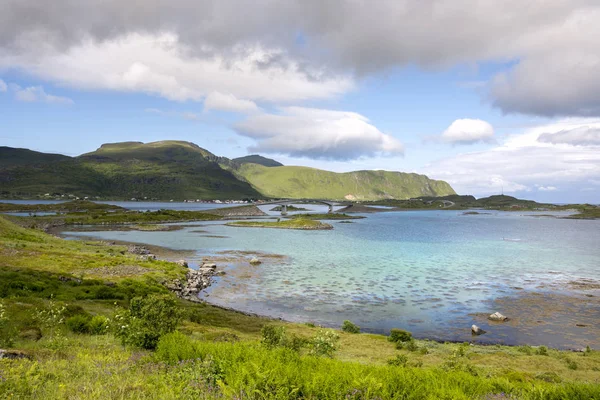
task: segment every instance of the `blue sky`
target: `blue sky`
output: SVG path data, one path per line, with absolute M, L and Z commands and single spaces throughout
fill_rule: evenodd
M 485 1 L 387 2 L 376 3 L 336 1 L 328 3 L 291 1 L 275 6 L 266 3 L 257 11 L 226 1 L 204 4 L 179 0 L 174 3 L 155 0 L 144 13 L 127 14 L 130 4 L 95 3 L 93 19 L 83 7 L 59 0 L 55 6 L 65 13 L 43 13 L 44 4 L 28 0 L 10 5 L 0 20 L 0 144 L 74 156 L 93 150 L 106 142 L 176 140 L 192 141 L 218 155 L 236 157 L 257 152 L 290 165 L 302 165 L 338 171 L 381 169 L 422 173 L 450 182 L 459 193 L 483 196 L 500 192 L 543 201 L 600 203 L 600 51 L 589 35 L 599 29 L 593 17 L 600 16 L 600 8 L 583 1 L 551 1 L 555 7 L 521 10 L 515 0 L 499 5 Z M 39 7 L 41 12 L 26 15 Z

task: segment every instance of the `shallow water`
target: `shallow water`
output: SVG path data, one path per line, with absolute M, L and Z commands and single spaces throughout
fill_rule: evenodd
M 384 332 L 393 327 L 405 327 L 418 336 L 446 340 L 470 340 L 470 325 L 475 322 L 489 332 L 477 339 L 484 342 L 543 344 L 559 347 L 579 347 L 586 344 L 598 347 L 600 343 L 600 310 L 597 291 L 577 291 L 567 284 L 582 277 L 600 281 L 600 221 L 568 220 L 493 211 L 484 215 L 463 215 L 462 211 L 408 211 L 375 213 L 349 224 L 330 221 L 336 229 L 329 231 L 304 231 L 227 227 L 221 222 L 213 222 L 172 232 L 78 232 L 73 235 L 146 243 L 177 249 L 192 249 L 197 251 L 197 262 L 202 256 L 237 250 L 287 255 L 286 260 L 268 261 L 257 267 L 229 265 L 228 274 L 208 290 L 208 300 L 214 303 L 289 320 L 308 321 L 338 327 L 344 319 L 350 319 L 367 331 Z M 511 324 L 490 324 L 482 315 L 507 309 L 516 314 Z M 575 295 L 554 300 L 565 309 L 548 313 L 543 304 L 544 296 Z M 532 293 L 542 293 L 538 303 L 525 301 Z M 539 319 L 526 320 L 522 317 L 540 312 Z M 316 211 L 324 211 L 318 206 L 309 206 Z

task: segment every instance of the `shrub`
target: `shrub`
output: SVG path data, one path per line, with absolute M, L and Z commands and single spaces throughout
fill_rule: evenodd
M 349 333 L 360 333 L 360 327 L 356 325 L 350 321 L 349 320 L 345 320 L 342 325 L 342 331 Z
M 102 335 L 107 333 L 110 327 L 110 320 L 104 316 L 98 315 L 92 318 L 89 322 L 89 333 L 93 335 Z
M 533 354 L 533 350 L 531 346 L 525 345 L 523 346 L 521 346 L 517 347 L 517 351 L 521 352 L 527 355 L 531 355 Z
M 535 352 L 536 355 L 548 356 L 548 348 L 545 346 L 541 346 L 537 348 Z
M 405 367 L 408 361 L 408 357 L 404 355 L 399 354 L 394 358 L 387 360 L 387 364 L 391 366 Z
M 42 337 L 42 332 L 40 328 L 38 327 L 26 327 L 20 330 L 19 336 L 20 338 L 28 340 L 37 341 L 41 339 Z
M 82 315 L 76 315 L 66 319 L 66 324 L 69 330 L 75 333 L 82 334 L 86 334 L 90 332 L 90 325 L 89 327 L 90 318 L 86 316 Z
M 578 365 L 577 362 L 571 359 L 567 358 L 566 361 L 567 367 L 572 370 L 576 370 L 578 369 Z
M 287 340 L 286 330 L 284 326 L 266 325 L 261 329 L 261 337 L 262 335 L 261 343 L 268 348 L 273 348 L 279 346 L 283 346 Z
M 559 375 L 555 372 L 546 372 L 535 375 L 535 378 L 546 382 L 553 383 L 560 383 L 562 380 Z
M 78 305 L 68 304 L 65 307 L 64 313 L 64 317 L 67 318 L 77 315 L 89 315 L 82 307 Z
M 390 330 L 390 335 L 388 339 L 388 340 L 392 342 L 407 342 L 411 340 L 413 335 L 409 332 L 401 329 L 394 328 Z
M 315 337 L 310 341 L 310 348 L 311 346 L 310 354 L 317 356 L 333 357 L 334 352 L 338 349 L 339 336 L 336 332 L 332 330 L 328 330 L 320 329 L 317 333 Z
M 181 311 L 175 298 L 170 295 L 163 295 L 153 294 L 146 297 L 136 297 L 132 299 L 128 310 L 119 310 L 114 317 L 116 328 L 115 335 L 120 338 L 123 344 L 127 344 L 147 349 L 155 349 L 161 336 L 175 331 L 181 319 Z
M 176 331 L 162 336 L 159 341 L 156 348 L 155 357 L 159 360 L 171 364 L 175 364 L 180 361 L 196 358 L 196 347 L 192 339 L 178 331 Z
M 284 326 L 266 325 L 261 330 L 262 340 L 261 338 L 261 343 L 268 348 L 282 347 L 298 351 L 307 344 L 308 341 L 295 335 L 288 336 Z

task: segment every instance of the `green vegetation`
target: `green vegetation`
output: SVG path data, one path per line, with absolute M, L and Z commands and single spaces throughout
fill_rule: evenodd
M 423 175 L 396 172 L 380 171 L 360 171 L 345 173 L 336 173 L 312 168 L 292 166 L 266 167 L 256 164 L 244 164 L 233 172 L 251 184 L 254 188 L 267 197 L 276 198 L 309 199 L 354 200 L 373 200 L 390 198 L 405 199 L 421 196 L 437 196 L 454 194 L 454 190 L 445 182 L 432 180 Z
M 98 150 L 75 158 L 65 157 L 48 157 L 41 153 L 29 154 L 27 163 L 12 162 L 20 157 L 22 150 L 5 148 L 1 159 L 10 161 L 0 163 L 0 179 L 3 183 L 1 196 L 14 198 L 42 196 L 47 193 L 53 196 L 71 194 L 82 198 L 86 196 L 107 198 L 124 199 L 136 198 L 141 199 L 230 199 L 257 198 L 262 197 L 249 184 L 236 178 L 233 173 L 222 168 L 218 162 L 231 162 L 216 156 L 192 143 L 177 141 L 163 141 L 151 143 L 128 142 L 102 145 Z
M 579 213 L 578 213 L 564 218 L 573 219 L 600 219 L 600 207 L 596 206 L 593 206 L 585 205 L 579 208 L 578 209 Z
M 322 220 L 343 220 L 358 219 L 362 219 L 366 217 L 362 216 L 350 215 L 343 213 L 328 213 L 312 214 L 306 213 L 308 214 L 298 214 L 290 216 L 290 218 L 299 219 Z
M 76 200 L 54 204 L 22 204 L 0 203 L 0 212 L 28 212 L 32 213 L 39 212 L 78 212 L 85 211 L 89 212 L 96 211 L 124 211 L 125 209 L 118 206 L 83 200 Z
M 392 337 L 404 345 L 401 350 L 380 335 L 355 334 L 316 327 L 312 324 L 294 324 L 254 317 L 204 304 L 197 304 L 176 299 L 161 283 L 183 278 L 186 269 L 169 262 L 144 260 L 126 253 L 124 246 L 110 246 L 95 242 L 66 241 L 37 231 L 20 227 L 0 217 L 0 346 L 23 358 L 0 360 L 0 398 L 51 399 L 77 398 L 96 399 L 205 399 L 230 398 L 259 399 L 481 399 L 489 398 L 542 399 L 600 399 L 598 380 L 600 352 L 589 349 L 582 353 L 564 352 L 546 348 L 465 345 L 416 340 L 407 331 L 393 330 Z
M 151 224 L 160 223 L 190 221 L 203 221 L 218 220 L 223 217 L 212 213 L 197 211 L 159 210 L 146 212 L 140 211 L 106 212 L 74 212 L 57 215 L 49 215 L 33 217 L 11 217 L 10 219 L 24 226 L 44 229 L 55 226 L 72 225 L 104 225 L 137 224 L 135 228 L 141 230 L 163 230 L 167 228 L 157 226 Z
M 360 333 L 360 327 L 357 325 L 348 320 L 345 320 L 342 325 L 342 331 L 349 333 Z
M 334 229 L 331 225 L 315 220 L 300 218 L 291 219 L 276 221 L 239 221 L 227 223 L 226 226 L 242 227 L 265 228 L 294 229 L 303 230 L 325 230 Z
M 246 156 L 232 159 L 233 162 L 239 164 L 256 164 L 261 165 L 267 167 L 278 167 L 284 165 L 275 160 L 271 159 L 258 155 L 250 155 Z
M 400 342 L 407 342 L 411 340 L 412 340 L 412 334 L 409 332 L 401 329 L 393 328 L 390 332 L 390 337 L 389 335 L 388 340 L 395 343 Z
M 563 218 L 571 218 L 592 219 L 600 217 L 600 207 L 584 204 L 557 205 L 545 203 L 539 203 L 534 201 L 521 199 L 505 195 L 495 195 L 478 199 L 470 195 L 447 195 L 449 196 L 431 197 L 419 197 L 406 200 L 390 199 L 373 201 L 363 203 L 366 205 L 382 205 L 402 209 L 438 209 L 442 208 L 447 209 L 477 209 L 511 211 L 563 211 L 572 210 L 580 213 Z M 469 212 L 465 215 L 474 215 L 479 214 L 476 212 Z
M 287 211 L 293 212 L 298 211 L 308 211 L 308 209 L 291 205 L 287 205 Z M 279 205 L 269 210 L 272 211 L 283 211 L 283 206 Z
M 119 199 L 149 199 L 170 200 L 197 199 L 296 198 L 366 200 L 393 198 L 405 199 L 420 196 L 432 196 L 454 194 L 453 190 L 446 182 L 433 180 L 422 175 L 381 171 L 357 171 L 343 174 L 303 167 L 286 167 L 275 161 L 256 155 L 230 160 L 224 157 L 219 157 L 192 143 L 180 141 L 162 141 L 150 143 L 130 142 L 105 144 L 95 151 L 74 158 L 57 155 L 51 155 L 20 149 L 0 148 L 0 179 L 3 183 L 0 196 L 7 198 L 29 198 L 48 194 L 53 198 L 65 195 Z

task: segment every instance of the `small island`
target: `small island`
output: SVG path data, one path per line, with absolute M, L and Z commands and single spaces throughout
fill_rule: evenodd
M 227 223 L 226 226 L 241 227 L 266 228 L 285 229 L 308 230 L 329 230 L 334 229 L 332 225 L 315 220 L 297 218 L 279 221 L 239 221 Z

